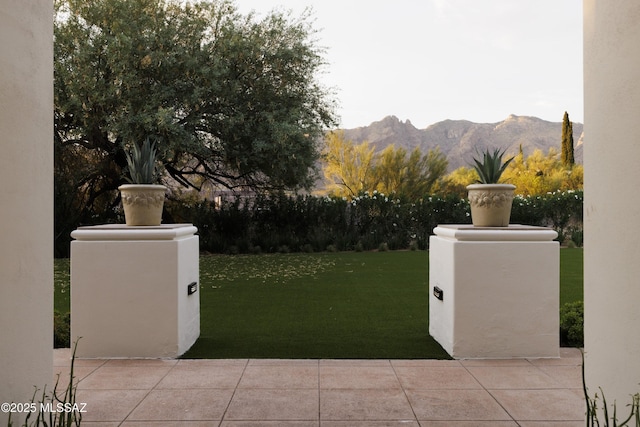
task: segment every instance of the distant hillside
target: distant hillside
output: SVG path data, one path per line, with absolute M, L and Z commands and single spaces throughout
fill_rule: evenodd
M 425 129 L 416 129 L 409 120 L 403 122 L 394 116 L 389 116 L 368 126 L 351 129 L 344 129 L 346 139 L 359 143 L 366 140 L 380 150 L 391 144 L 403 147 L 409 152 L 418 146 L 424 154 L 438 145 L 449 161 L 449 172 L 461 166 L 468 166 L 476 151 L 486 148 L 497 148 L 506 149 L 507 154 L 516 155 L 521 144 L 526 157 L 536 149 L 540 149 L 546 154 L 551 146 L 560 151 L 562 127 L 562 122 L 549 122 L 533 117 L 511 115 L 503 122 L 484 124 L 461 120 L 447 120 L 433 124 Z M 581 123 L 573 122 L 574 140 L 574 156 L 577 163 L 582 163 L 583 155 L 583 127 Z

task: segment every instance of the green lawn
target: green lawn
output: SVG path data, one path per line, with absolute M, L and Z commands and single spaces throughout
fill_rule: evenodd
M 572 249 L 560 249 L 560 305 L 570 302 L 579 301 L 583 300 L 583 248 L 574 248 Z
M 428 252 L 420 251 L 244 255 L 204 255 L 200 257 L 201 305 L 201 336 L 185 357 L 196 358 L 448 358 L 447 353 L 428 335 Z M 561 304 L 582 298 L 582 249 L 562 249 L 561 254 Z M 69 310 L 68 260 L 56 260 L 56 281 L 55 308 L 60 311 Z

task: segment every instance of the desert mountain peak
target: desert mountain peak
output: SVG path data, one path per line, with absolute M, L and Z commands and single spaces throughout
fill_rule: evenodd
M 351 129 L 343 129 L 346 139 L 359 143 L 366 140 L 380 150 L 391 144 L 404 148 L 409 152 L 418 147 L 424 153 L 437 147 L 446 155 L 449 161 L 449 172 L 461 166 L 468 166 L 477 150 L 488 148 L 498 148 L 505 149 L 507 154 L 516 155 L 521 146 L 526 156 L 538 148 L 546 154 L 551 146 L 559 151 L 561 144 L 562 122 L 549 122 L 536 117 L 510 114 L 505 120 L 495 123 L 476 123 L 466 120 L 446 120 L 432 124 L 424 129 L 416 129 L 409 120 L 403 121 L 392 115 L 372 123 L 368 126 Z M 582 163 L 582 155 L 583 127 L 581 123 L 573 122 L 574 138 L 574 155 L 577 163 Z

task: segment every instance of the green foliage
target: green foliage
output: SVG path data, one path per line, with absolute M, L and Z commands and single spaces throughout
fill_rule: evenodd
M 587 427 L 601 426 L 606 427 L 625 427 L 640 426 L 640 392 L 631 396 L 631 403 L 626 406 L 630 408 L 628 417 L 622 420 L 618 420 L 616 401 L 612 407 L 612 415 L 609 414 L 609 405 L 601 388 L 599 397 L 597 392 L 592 399 L 586 394 L 587 406 Z M 598 408 L 598 401 L 600 396 L 602 400 L 602 407 Z M 601 425 L 599 415 L 600 410 L 604 419 Z
M 439 148 L 429 150 L 427 154 L 423 156 L 419 148 L 415 148 L 409 155 L 403 147 L 395 148 L 394 144 L 390 145 L 378 155 L 373 171 L 375 187 L 369 191 L 375 190 L 387 194 L 395 194 L 411 200 L 419 199 L 431 193 L 436 184 L 445 174 L 448 164 L 446 157 L 441 152 Z
M 218 205 L 206 201 L 184 204 L 179 201 L 168 201 L 166 209 L 176 222 L 190 222 L 198 227 L 202 249 L 209 252 L 229 253 L 231 246 L 236 246 L 241 253 L 251 252 L 251 248 L 258 246 L 265 252 L 276 253 L 280 247 L 287 246 L 292 252 L 307 251 L 322 252 L 332 244 L 337 250 L 375 250 L 384 242 L 392 250 L 409 248 L 411 243 L 421 249 L 428 248 L 428 241 L 434 227 L 441 223 L 469 223 L 469 209 L 467 201 L 454 197 L 441 197 L 433 196 L 411 202 L 401 197 L 388 196 L 375 191 L 362 193 L 351 200 L 345 198 L 306 196 L 288 196 L 283 193 L 243 200 L 238 198 Z
M 493 184 L 498 183 L 502 174 L 514 157 L 511 158 L 503 162 L 502 160 L 505 150 L 501 152 L 498 148 L 492 152 L 487 149 L 482 154 L 482 159 L 476 158 L 473 159 L 473 166 L 479 177 L 478 182 L 484 184 Z
M 437 187 L 436 194 L 455 196 L 462 198 L 466 198 L 468 194 L 467 186 L 477 181 L 477 174 L 474 169 L 465 167 L 459 167 L 459 168 L 445 176 L 443 178 Z
M 516 186 L 516 193 L 525 196 L 534 196 L 561 191 L 578 190 L 583 189 L 583 165 L 564 166 L 560 160 L 559 153 L 553 148 L 545 155 L 540 150 L 536 150 L 530 155 L 526 157 L 522 151 L 515 156 L 502 175 L 503 182 L 508 182 Z M 466 197 L 467 193 L 466 186 L 473 183 L 476 179 L 476 173 L 473 169 L 462 167 L 444 177 L 438 192 L 444 194 L 455 194 L 461 197 Z
M 120 141 L 141 141 L 146 135 L 156 135 L 161 141 L 160 154 L 169 174 L 181 183 L 190 184 L 192 178 L 204 176 L 226 186 L 251 185 L 294 187 L 308 183 L 309 173 L 318 155 L 314 140 L 333 122 L 332 101 L 314 79 L 323 63 L 322 50 L 316 47 L 308 14 L 293 19 L 285 12 L 273 12 L 261 20 L 239 14 L 231 2 L 223 0 L 192 3 L 166 2 L 158 0 L 103 0 L 88 2 L 80 0 L 59 0 L 55 25 L 55 94 L 56 128 L 61 145 L 77 143 L 103 155 L 105 167 L 123 167 Z
M 568 227 L 568 242 L 572 243 L 577 247 L 582 247 L 584 242 L 584 231 L 581 226 L 577 226 L 571 225 L 573 226 Z
M 310 186 L 314 181 L 314 171 L 320 148 L 317 143 L 327 129 L 335 124 L 334 103 L 330 92 L 318 84 L 317 77 L 324 65 L 324 50 L 318 47 L 310 13 L 296 17 L 285 11 L 275 11 L 262 18 L 241 15 L 231 1 L 223 0 L 185 2 L 154 0 L 56 0 L 54 28 L 54 94 L 56 193 L 56 237 L 68 245 L 68 232 L 79 225 L 116 221 L 118 203 L 117 188 L 123 181 L 123 171 L 127 164 L 123 143 L 153 136 L 158 140 L 158 156 L 168 175 L 184 186 L 200 187 L 206 181 L 221 187 L 241 187 L 289 189 Z
M 570 239 L 577 245 L 581 245 L 582 241 L 583 207 L 584 191 L 570 191 L 559 191 L 542 195 L 532 196 L 527 196 L 516 195 L 513 200 L 511 218 L 511 223 L 515 223 L 551 227 L 559 233 L 558 241 L 563 242 Z
M 349 200 L 345 197 L 290 196 L 285 194 L 261 195 L 251 199 L 238 198 L 224 201 L 219 205 L 208 201 L 186 200 L 168 200 L 165 209 L 175 222 L 188 222 L 198 226 L 201 248 L 206 251 L 217 253 L 251 253 L 257 246 L 262 251 L 272 253 L 285 246 L 292 252 L 323 252 L 331 244 L 338 250 L 375 250 L 384 242 L 392 250 L 414 247 L 425 250 L 434 227 L 442 223 L 471 223 L 468 201 L 455 196 L 431 196 L 413 201 L 400 196 L 388 195 L 375 191 L 362 193 Z M 561 192 L 540 196 L 515 196 L 510 222 L 551 227 L 558 231 L 561 242 L 571 238 L 577 244 L 581 243 L 583 192 Z
M 573 301 L 575 302 L 565 303 L 560 309 L 560 340 L 562 346 L 575 347 L 584 347 L 584 310 L 583 301 Z
M 56 257 L 68 257 L 70 246 L 70 233 L 80 225 L 114 222 L 124 222 L 124 218 L 115 207 L 118 200 L 111 190 L 122 184 L 120 171 L 117 175 L 99 177 L 97 171 L 103 167 L 99 158 L 93 156 L 89 150 L 79 145 L 62 146 L 54 144 L 54 237 L 54 253 Z
M 408 170 L 406 164 L 407 152 L 403 147 L 396 148 L 393 144 L 388 146 L 376 155 L 375 161 L 372 172 L 374 176 L 373 183 L 373 187 L 363 189 L 370 192 L 375 190 L 386 194 L 397 193 L 403 184 L 404 176 Z M 421 157 L 418 149 L 415 150 L 418 154 L 418 159 Z
M 332 196 L 352 198 L 365 191 L 370 193 L 374 191 L 387 194 L 393 194 L 410 199 L 418 199 L 430 194 L 438 182 L 445 174 L 448 163 L 446 157 L 436 148 L 423 155 L 418 147 L 409 154 L 403 147 L 396 148 L 393 143 L 377 154 L 368 141 L 357 144 L 345 139 L 343 132 L 332 132 L 325 137 L 325 145 L 324 156 L 325 164 L 323 172 L 328 182 L 327 191 Z
M 370 146 L 369 142 L 365 141 L 360 144 L 355 144 L 351 141 L 345 140 L 343 131 L 328 133 L 325 138 L 325 147 L 323 153 L 325 164 L 323 171 L 324 175 L 328 182 L 328 193 L 338 197 L 352 197 L 362 192 L 372 190 L 375 185 L 372 173 L 374 162 L 374 148 Z
M 570 122 L 569 117 L 566 111 L 563 118 L 562 132 L 561 147 L 561 160 L 563 165 L 569 167 L 575 164 L 574 156 L 574 146 L 573 133 L 572 122 Z
M 130 152 L 125 152 L 129 175 L 128 182 L 132 184 L 151 184 L 155 182 L 157 178 L 157 150 L 155 140 L 152 144 L 148 136 L 144 141 L 141 147 L 136 143 L 133 144 Z
M 516 193 L 524 195 L 539 195 L 557 191 L 578 190 L 583 188 L 583 169 L 582 165 L 573 165 L 568 167 L 562 164 L 558 151 L 552 148 L 545 156 L 540 150 L 536 150 L 530 155 L 526 157 L 521 153 L 516 156 L 504 173 L 504 179 L 516 186 Z

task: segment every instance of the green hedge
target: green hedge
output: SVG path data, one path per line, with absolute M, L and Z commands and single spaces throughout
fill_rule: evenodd
M 584 347 L 584 306 L 583 301 L 575 301 L 570 303 L 565 303 L 560 309 L 560 337 L 561 345 L 567 347 Z
M 363 194 L 351 200 L 340 198 L 280 194 L 227 201 L 218 206 L 208 201 L 168 201 L 166 208 L 173 221 L 193 223 L 199 230 L 201 249 L 215 253 L 306 252 L 356 250 L 370 250 L 384 247 L 392 250 L 413 248 L 428 249 L 428 239 L 436 225 L 447 223 L 471 223 L 468 201 L 452 196 L 431 196 L 414 202 L 374 192 Z M 516 196 L 513 205 L 511 223 L 547 226 L 558 230 L 560 241 L 572 240 L 575 245 L 582 246 L 582 190 L 527 197 Z
M 571 242 L 577 246 L 582 246 L 583 242 L 583 190 L 576 191 L 561 191 L 535 196 L 516 196 L 513 202 L 511 223 L 516 223 L 551 227 L 559 233 L 558 240 L 562 242 Z

